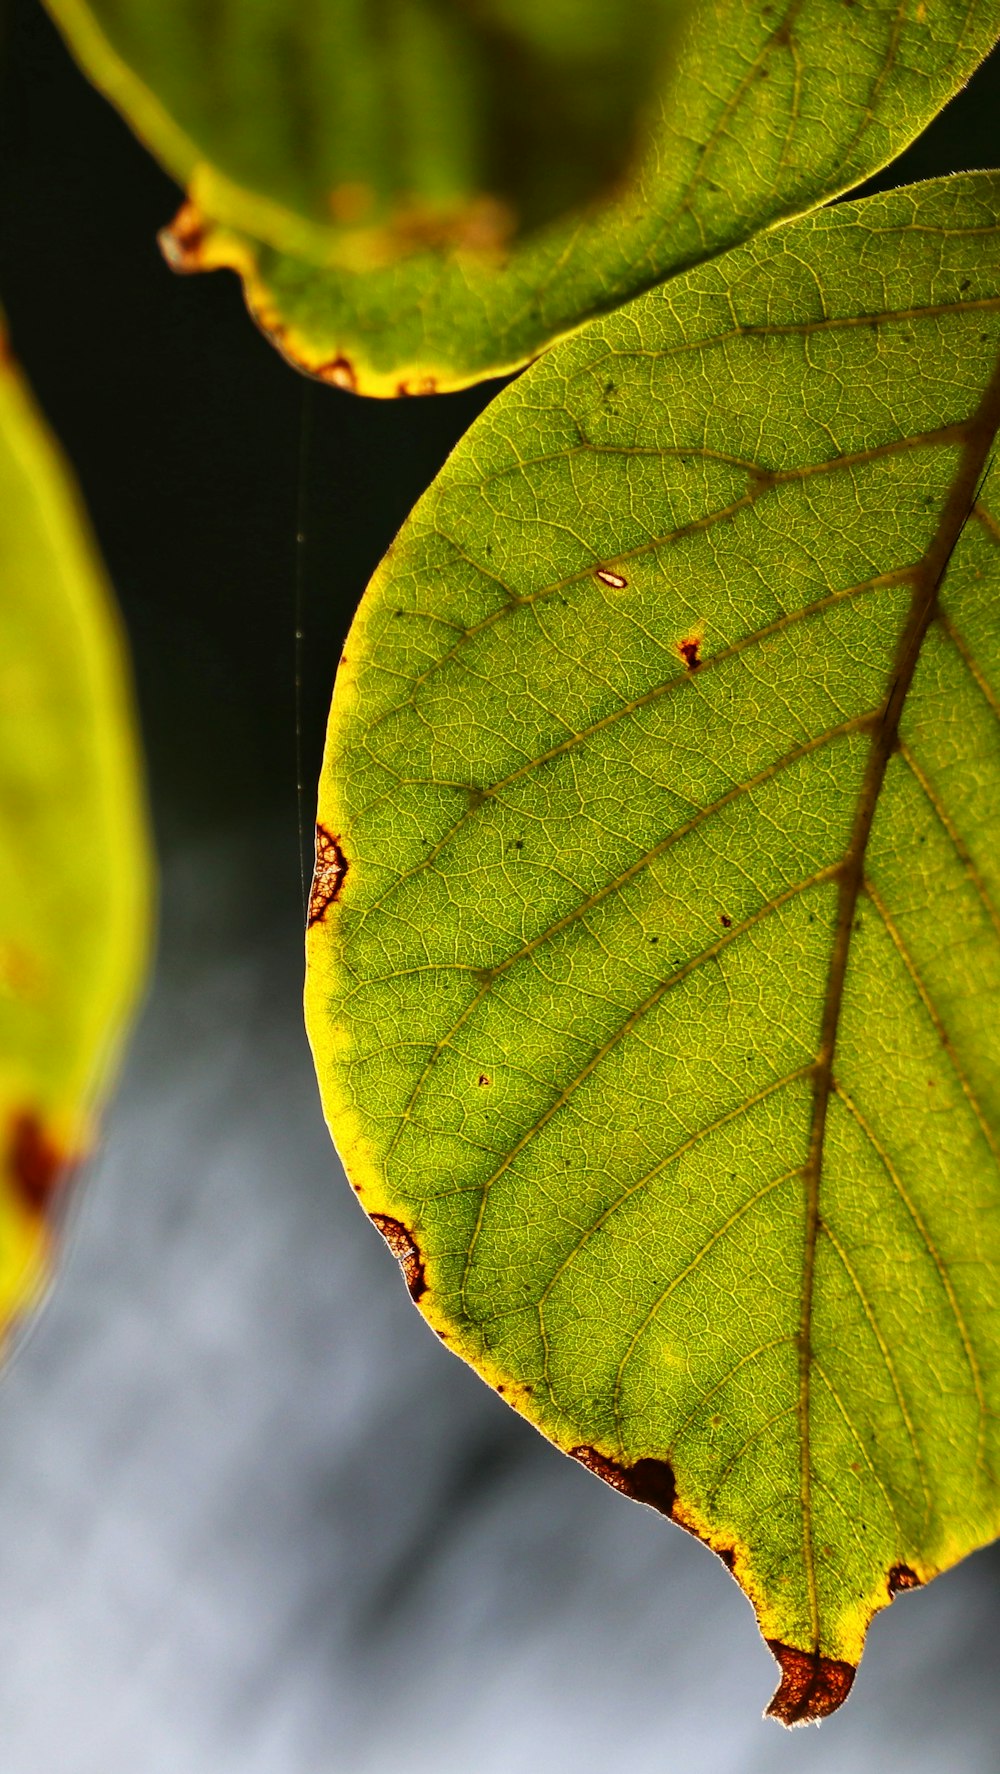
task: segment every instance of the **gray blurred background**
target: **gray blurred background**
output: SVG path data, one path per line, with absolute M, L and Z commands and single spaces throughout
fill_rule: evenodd
M 335 657 L 364 582 L 406 512 L 492 390 L 427 402 L 365 403 L 299 380 L 252 329 L 233 278 L 173 279 L 153 243 L 178 195 L 70 64 L 37 5 L 18 0 L 6 10 L 0 100 L 0 283 L 17 349 L 81 479 L 131 630 L 164 878 L 159 967 L 101 1154 L 76 1202 L 61 1281 L 0 1387 L 0 1774 L 388 1774 L 402 1765 L 411 1774 L 763 1774 L 783 1770 L 995 1772 L 1000 1758 L 1000 1557 L 984 1552 L 878 1619 L 849 1707 L 821 1728 L 789 1734 L 759 1718 L 777 1675 L 746 1603 L 718 1560 L 655 1515 L 618 1497 L 548 1447 L 434 1339 L 412 1308 L 393 1262 L 346 1188 L 322 1124 L 301 1024 L 300 770 L 307 828 Z M 994 161 L 1000 66 L 989 66 L 906 160 L 909 178 Z

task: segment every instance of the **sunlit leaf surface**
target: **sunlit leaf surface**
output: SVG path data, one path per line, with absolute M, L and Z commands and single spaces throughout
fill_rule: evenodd
M 72 1167 L 86 1155 L 94 1137 L 94 1113 L 110 1082 L 125 1021 L 136 997 L 146 940 L 148 867 L 139 791 L 135 734 L 117 622 L 73 489 L 0 337 L 0 1345 L 39 1296 L 50 1274 L 53 1231 Z
M 731 1563 L 783 1668 L 774 1711 L 787 1722 L 823 1715 L 846 1696 L 872 1613 L 998 1532 L 1000 1305 L 1000 472 L 990 469 L 1000 411 L 1000 175 L 982 174 L 907 189 L 788 225 L 635 301 L 556 348 L 489 407 L 422 500 L 364 596 L 338 677 L 321 788 L 319 858 L 309 932 L 308 1020 L 327 1112 L 354 1187 L 402 1263 L 414 1298 L 435 1329 L 565 1451 L 696 1532 Z
M 243 5 L 151 6 L 144 0 L 48 0 L 83 65 L 190 193 L 164 244 L 178 269 L 237 268 L 257 318 L 291 361 L 336 384 L 374 394 L 417 393 L 453 387 L 521 365 L 558 336 L 670 275 L 856 183 L 897 155 L 967 78 L 1000 30 L 998 0 L 783 0 L 696 0 L 673 55 L 656 53 L 680 6 L 673 0 L 621 7 L 606 0 L 565 0 L 559 6 L 495 1 L 474 11 L 457 2 L 307 6 L 304 0 L 254 0 Z M 634 174 L 601 198 L 601 178 L 631 144 L 640 72 L 656 81 L 662 108 Z M 514 238 L 517 220 L 533 224 L 596 190 L 595 202 Z

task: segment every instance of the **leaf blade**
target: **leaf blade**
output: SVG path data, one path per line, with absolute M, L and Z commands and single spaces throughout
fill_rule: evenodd
M 422 1262 L 421 1309 L 437 1330 L 557 1443 L 628 1487 L 640 1465 L 670 1466 L 674 1515 L 730 1559 L 784 1668 L 777 1716 L 819 1716 L 843 1700 L 873 1612 L 997 1532 L 994 1289 L 998 1230 L 997 942 L 998 670 L 987 610 L 996 571 L 991 469 L 978 518 L 966 522 L 997 429 L 1000 298 L 996 174 L 906 190 L 790 225 L 641 299 L 558 348 L 493 403 L 414 514 L 362 602 L 335 696 L 319 810 L 348 863 L 342 894 L 309 934 L 308 1021 L 329 1120 L 362 1203 L 406 1228 Z M 914 1326 L 934 1326 L 934 1372 Z
M 378 395 L 432 393 L 514 370 L 592 317 L 756 232 L 845 191 L 895 158 L 958 89 L 992 45 L 1000 25 L 996 0 L 945 0 L 932 8 L 891 0 L 858 13 L 830 0 L 792 0 L 782 8 L 736 0 L 704 0 L 691 14 L 663 91 L 662 118 L 650 132 L 639 170 L 616 192 L 507 244 L 482 215 L 468 229 L 392 240 L 321 215 L 313 186 L 333 184 L 334 172 L 309 170 L 310 197 L 282 198 L 259 169 L 256 185 L 219 170 L 234 153 L 226 119 L 260 102 L 238 56 L 231 84 L 177 140 L 175 112 L 187 93 L 182 69 L 169 93 L 161 89 L 168 60 L 152 13 L 115 1 L 49 0 L 51 10 L 87 69 L 188 188 L 189 200 L 162 239 L 170 260 L 181 271 L 232 267 L 241 277 L 252 313 L 290 362 L 336 385 Z M 311 13 L 293 13 L 276 3 L 253 11 L 259 26 L 292 33 L 302 77 L 276 111 L 308 118 L 321 163 L 345 92 L 334 77 L 321 105 L 314 89 L 322 62 L 308 52 Z M 112 50 L 108 36 L 143 27 L 129 54 Z M 203 45 L 186 74 L 217 63 Z M 614 139 L 614 108 L 599 132 Z M 364 56 L 333 58 L 356 71 Z M 434 116 L 442 105 L 428 100 L 419 109 Z M 203 12 L 202 27 L 210 38 L 211 12 Z

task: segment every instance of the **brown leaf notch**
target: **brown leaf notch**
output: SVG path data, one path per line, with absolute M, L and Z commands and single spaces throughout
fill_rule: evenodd
M 578 1446 L 569 1450 L 570 1456 L 583 1464 L 606 1484 L 637 1501 L 655 1509 L 672 1519 L 677 1499 L 676 1483 L 672 1469 L 668 1461 L 645 1457 L 630 1465 L 620 1463 L 598 1453 L 593 1447 Z
M 39 1117 L 33 1111 L 24 1111 L 13 1116 L 9 1124 L 5 1163 L 5 1171 L 8 1182 L 16 1198 L 29 1212 L 43 1217 L 49 1215 L 68 1169 L 67 1158 L 51 1141 Z
M 347 392 L 354 393 L 358 392 L 358 382 L 357 373 L 351 360 L 343 353 L 314 366 L 310 365 L 301 359 L 291 359 L 317 379 Z M 287 347 L 284 348 L 288 356 Z
M 160 230 L 157 239 L 164 257 L 174 271 L 183 274 L 191 274 L 203 270 L 203 253 L 206 231 L 205 222 L 193 201 L 186 198 L 170 225 Z
M 604 1482 L 633 1500 L 655 1509 L 704 1544 L 719 1557 L 731 1574 L 735 1574 L 736 1552 L 733 1546 L 724 1542 L 712 1542 L 690 1516 L 678 1497 L 675 1475 L 669 1461 L 649 1457 L 627 1464 L 615 1461 L 589 1446 L 578 1446 L 569 1450 L 570 1454 Z
M 315 866 L 309 902 L 307 923 L 309 928 L 322 921 L 329 906 L 339 898 L 348 867 L 347 859 L 337 837 L 322 825 L 317 825 L 315 840 Z
M 893 1598 L 902 1591 L 922 1587 L 922 1580 L 912 1568 L 904 1564 L 900 1564 L 892 1567 L 888 1573 L 887 1580 L 889 1596 Z
M 427 1290 L 423 1261 L 419 1249 L 411 1235 L 401 1222 L 389 1216 L 374 1212 L 370 1217 L 400 1265 L 411 1298 L 416 1304 Z
M 819 1721 L 835 1711 L 848 1697 L 856 1672 L 855 1665 L 791 1647 L 769 1638 L 767 1644 L 781 1667 L 781 1682 L 767 1709 L 767 1715 L 788 1726 Z

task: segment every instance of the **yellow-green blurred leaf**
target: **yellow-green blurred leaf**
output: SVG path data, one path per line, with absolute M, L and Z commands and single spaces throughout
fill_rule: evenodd
M 190 193 L 164 245 L 178 269 L 238 269 L 255 316 L 290 360 L 333 383 L 378 395 L 447 389 L 517 367 L 584 321 L 684 268 L 854 185 L 897 155 L 969 76 L 1000 30 L 998 0 L 710 0 L 689 7 L 674 53 L 661 53 L 680 1 L 554 0 L 340 0 L 187 0 L 47 0 L 82 64 Z M 634 140 L 636 108 L 651 79 L 659 93 L 633 170 L 610 194 L 600 192 Z
M 554 348 L 488 407 L 415 510 L 364 596 L 337 681 L 321 788 L 319 854 L 309 933 L 308 1020 L 327 1113 L 353 1184 L 397 1255 L 430 1324 L 549 1436 L 618 1488 L 667 1512 L 727 1557 L 784 1669 L 775 1711 L 788 1722 L 829 1712 L 847 1693 L 873 1612 L 997 1534 L 1000 1517 L 1000 468 L 991 468 L 1000 417 L 1000 173 L 913 187 L 786 225 L 640 298 Z
M 116 615 L 72 485 L 0 334 L 0 1343 L 25 1311 L 36 1303 L 51 1271 L 54 1226 L 71 1167 L 87 1155 L 95 1135 L 95 1113 L 112 1080 L 125 1025 L 139 987 L 147 940 L 148 863 L 133 715 Z

